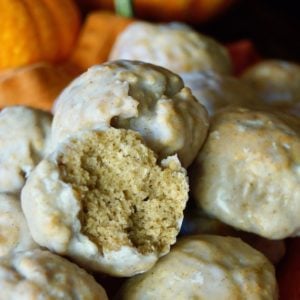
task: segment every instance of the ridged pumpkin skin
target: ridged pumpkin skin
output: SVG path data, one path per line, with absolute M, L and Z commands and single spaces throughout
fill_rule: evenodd
M 40 61 L 58 62 L 63 60 L 68 56 L 72 49 L 78 33 L 80 25 L 80 18 L 79 11 L 73 0 L 0 0 L 0 69 L 5 69 L 24 65 Z

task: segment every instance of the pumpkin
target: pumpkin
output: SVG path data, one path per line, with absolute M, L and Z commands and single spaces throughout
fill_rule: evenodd
M 41 109 L 50 111 L 52 107 L 54 100 L 70 81 L 74 79 L 79 74 L 79 70 L 74 66 L 69 63 L 66 63 L 58 65 L 45 62 L 38 62 L 40 63 L 31 64 L 26 66 L 4 70 L 0 72 L 0 109 L 7 106 L 18 105 L 25 105 Z
M 134 12 L 136 17 L 141 18 L 149 19 L 157 21 L 173 21 L 175 20 L 179 21 L 197 23 L 206 21 L 214 17 L 226 9 L 233 4 L 236 0 L 174 0 L 170 1 L 152 0 L 133 0 Z M 114 3 L 117 0 L 77 0 L 82 6 L 103 9 L 114 9 Z
M 238 76 L 242 73 L 248 68 L 261 60 L 261 58 L 255 46 L 251 40 L 246 39 L 242 39 L 228 44 L 226 46 L 232 61 L 233 65 L 233 70 L 234 74 Z
M 58 62 L 64 60 L 69 54 L 74 44 L 79 30 L 80 22 L 79 10 L 73 0 L 0 0 L 0 63 L 0 69 L 5 69 L 24 65 L 40 61 Z
M 88 15 L 82 28 L 76 45 L 70 59 L 71 62 L 82 70 L 84 70 L 95 64 L 101 64 L 107 60 L 112 47 L 117 37 L 128 25 L 134 21 L 134 19 L 127 18 L 116 15 L 114 13 L 107 11 L 94 11 Z

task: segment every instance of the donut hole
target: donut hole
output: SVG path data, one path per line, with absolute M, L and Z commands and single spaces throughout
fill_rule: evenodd
M 151 150 L 145 146 L 137 133 L 129 130 L 119 129 L 110 129 L 104 132 L 96 131 L 87 132 L 80 138 L 73 138 L 58 158 L 58 165 L 62 180 L 71 185 L 81 204 L 82 208 L 79 215 L 82 227 L 82 232 L 99 247 L 100 251 L 106 250 L 117 251 L 123 246 L 135 247 L 140 253 L 145 254 L 157 251 L 162 252 L 166 251 L 175 240 L 182 217 L 188 190 L 185 174 L 180 168 L 164 167 L 157 165 L 156 155 Z

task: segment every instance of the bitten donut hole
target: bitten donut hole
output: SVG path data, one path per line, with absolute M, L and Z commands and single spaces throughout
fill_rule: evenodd
M 79 217 L 82 225 L 82 233 L 89 237 L 98 247 L 101 251 L 106 250 L 117 251 L 123 246 L 135 247 L 141 253 L 145 254 L 157 251 L 161 252 L 168 248 L 173 242 L 178 232 L 179 221 L 182 217 L 187 191 L 187 186 L 185 176 L 182 172 L 176 172 L 173 168 L 157 166 L 156 155 L 143 144 L 138 134 L 124 129 L 111 129 L 105 132 L 90 131 L 85 133 L 81 138 L 73 138 L 64 151 L 58 158 L 58 164 L 62 180 L 71 185 L 81 203 L 82 207 Z

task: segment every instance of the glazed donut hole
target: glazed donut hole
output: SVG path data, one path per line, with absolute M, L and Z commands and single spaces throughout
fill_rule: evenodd
M 152 151 L 143 145 L 135 134 L 124 131 L 112 130 L 110 134 L 99 134 L 95 132 L 87 133 L 84 140 L 73 140 L 72 147 L 66 147 L 64 153 L 59 156 L 57 162 L 62 180 L 66 183 L 71 184 L 73 189 L 80 195 L 82 209 L 79 215 L 82 226 L 82 233 L 89 237 L 100 249 L 104 248 L 108 250 L 119 250 L 122 245 L 133 246 L 141 253 L 146 254 L 152 252 L 164 252 L 174 240 L 178 230 L 178 220 L 182 218 L 183 202 L 176 199 L 182 199 L 182 192 L 185 188 L 182 175 L 175 176 L 171 169 L 164 169 L 156 165 L 156 158 Z
M 208 214 L 215 217 L 225 223 L 242 230 L 256 234 L 269 239 L 281 239 L 293 236 L 299 236 L 299 214 L 300 208 L 299 201 L 300 189 L 299 185 L 300 173 L 300 124 L 299 119 L 284 113 L 242 108 L 228 108 L 215 114 L 211 121 L 211 125 L 207 140 L 194 163 L 190 173 L 192 194 L 197 205 Z
M 20 202 L 19 197 L 15 195 L 9 194 L 0 193 L 0 257 L 17 252 L 37 248 L 39 247 L 33 240 L 30 233 L 24 216 L 22 211 Z
M 300 66 L 299 64 L 283 60 L 275 59 L 266 59 L 245 70 L 241 77 L 242 81 L 252 87 L 255 92 L 262 103 L 270 107 L 274 110 L 284 111 L 293 115 L 300 116 Z
M 190 89 L 185 87 L 182 80 L 179 76 L 164 68 L 139 61 L 120 60 L 93 66 L 73 81 L 56 100 L 54 107 L 54 117 L 52 125 L 52 144 L 53 150 L 57 144 L 78 131 L 88 129 L 105 130 L 112 127 L 130 129 L 139 132 L 149 147 L 162 159 L 172 155 L 177 154 L 183 166 L 187 167 L 191 164 L 205 140 L 209 124 L 207 111 L 194 97 Z
M 27 177 L 45 154 L 48 149 L 50 138 L 52 116 L 50 113 L 37 109 L 24 106 L 11 106 L 3 109 L 0 113 L 0 193 L 19 193 L 25 183 Z
M 196 99 L 206 108 L 210 116 L 214 115 L 219 110 L 227 106 L 257 107 L 261 106 L 260 100 L 252 86 L 238 78 L 229 75 L 219 74 L 211 70 L 206 70 L 206 71 L 186 73 L 181 73 L 180 75 L 187 87 L 191 88 L 191 90 Z
M 189 186 L 186 171 L 181 165 L 176 155 L 158 161 L 155 153 L 147 147 L 139 134 L 131 130 L 111 128 L 105 131 L 89 130 L 81 131 L 66 140 L 51 154 L 44 158 L 29 177 L 22 191 L 22 207 L 33 237 L 39 244 L 59 253 L 70 257 L 86 268 L 115 276 L 131 276 L 145 271 L 152 267 L 159 257 L 169 252 L 170 246 L 175 243 L 183 218 L 183 213 L 188 197 Z
M 243 81 L 252 86 L 262 101 L 270 105 L 275 105 L 294 104 L 300 102 L 300 65 L 287 61 L 276 59 L 266 59 L 245 70 L 241 77 Z
M 107 300 L 108 298 L 105 291 L 101 285 L 96 282 L 94 278 L 83 269 L 64 258 L 48 251 L 39 249 L 35 249 L 28 251 L 20 251 L 0 258 L 0 286 L 1 290 L 0 299 L 13 300 L 25 299 L 32 300 L 43 299 L 47 300 L 54 299 L 60 300 L 71 299 L 84 299 L 88 300 L 92 299 Z
M 237 238 L 212 235 L 196 235 L 179 239 L 176 244 L 167 255 L 160 259 L 152 269 L 146 273 L 140 274 L 129 279 L 124 283 L 115 299 L 137 300 L 140 299 L 164 299 L 168 300 L 175 299 L 277 299 L 277 290 L 274 266 L 259 252 L 249 246 Z
M 183 23 L 175 22 L 160 24 L 156 24 L 138 21 L 131 24 L 119 35 L 112 48 L 109 56 L 109 60 L 126 59 L 143 61 L 164 67 L 176 73 L 200 71 L 205 70 L 212 70 L 222 74 L 230 74 L 232 71 L 232 63 L 228 51 L 221 43 L 210 37 L 200 33 Z

